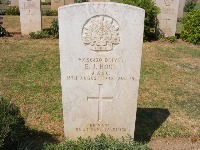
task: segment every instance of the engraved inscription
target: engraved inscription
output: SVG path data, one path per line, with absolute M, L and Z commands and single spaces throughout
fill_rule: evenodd
M 175 13 L 175 9 L 173 8 L 164 8 L 160 11 L 162 11 L 162 13 L 169 15 L 173 15 Z
M 165 5 L 167 6 L 171 6 L 173 4 L 174 0 L 164 0 Z
M 30 1 L 26 2 L 24 2 L 22 7 L 20 8 L 23 9 L 38 9 L 36 6 L 35 2 L 30 2 L 32 1 L 28 2 Z
M 80 127 L 78 128 L 77 126 L 76 131 L 79 132 L 81 131 L 86 132 L 93 132 L 91 131 L 98 132 L 96 131 L 105 132 L 126 132 L 126 128 L 120 127 L 115 127 L 108 125 L 110 124 L 101 123 L 103 124 L 98 123 L 98 124 L 91 123 L 90 125 L 89 123 L 89 126 L 85 128 L 80 128 Z
M 103 81 L 108 80 L 106 81 L 117 80 L 124 81 L 128 80 L 133 81 L 134 79 L 135 78 L 131 75 L 121 75 L 119 74 L 115 75 L 113 74 L 113 70 L 115 70 L 127 60 L 122 59 L 124 58 L 118 57 L 114 57 L 104 58 L 96 57 L 94 58 L 89 57 L 85 58 L 78 58 L 78 60 L 80 63 L 80 64 L 85 71 L 86 74 L 85 75 L 71 74 L 67 75 L 66 78 L 68 80 L 72 80 L 76 81 L 80 80 L 83 81 L 94 80 Z
M 83 43 L 91 50 L 97 52 L 111 51 L 112 50 L 118 45 L 120 40 L 119 33 L 119 26 L 117 22 L 112 18 L 107 16 L 95 16 L 88 20 L 88 22 L 84 25 L 83 29 L 82 34 Z
M 97 97 L 87 97 L 87 100 L 90 101 L 97 101 L 98 103 L 98 121 L 102 121 L 102 102 L 105 101 L 113 101 L 113 97 L 102 97 L 101 92 L 101 88 L 102 84 L 99 84 L 99 93 Z

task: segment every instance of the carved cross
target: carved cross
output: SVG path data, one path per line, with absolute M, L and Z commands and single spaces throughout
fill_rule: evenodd
M 113 97 L 103 97 L 101 91 L 101 86 L 104 84 L 97 84 L 99 85 L 99 89 L 98 96 L 94 97 L 87 97 L 87 101 L 97 101 L 98 103 L 98 121 L 102 121 L 102 103 L 106 101 L 113 101 Z

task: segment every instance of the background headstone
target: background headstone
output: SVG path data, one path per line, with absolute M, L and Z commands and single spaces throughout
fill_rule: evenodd
M 11 6 L 19 6 L 19 4 L 18 0 L 11 0 Z
M 179 0 L 179 4 L 178 13 L 178 18 L 183 18 L 184 13 L 184 9 L 186 1 L 187 0 Z
M 158 30 L 165 34 L 165 36 L 175 36 L 177 20 L 178 10 L 179 4 L 179 0 L 154 0 L 156 1 L 156 5 L 161 9 L 161 11 L 158 15 L 157 17 L 158 21 Z
M 31 32 L 41 31 L 41 13 L 40 4 L 40 0 L 21 0 L 19 1 L 20 15 L 21 32 L 22 35 L 29 35 L 30 31 Z
M 107 2 L 94 2 L 90 3 L 84 3 L 65 6 L 59 8 L 58 16 L 59 20 L 59 38 L 60 56 L 61 76 L 62 94 L 64 121 L 64 126 L 65 136 L 71 139 L 75 139 L 80 136 L 85 137 L 89 136 L 93 137 L 102 133 L 111 135 L 117 138 L 129 134 L 133 137 L 135 126 L 140 70 L 142 50 L 144 22 L 145 11 L 143 9 L 123 4 Z

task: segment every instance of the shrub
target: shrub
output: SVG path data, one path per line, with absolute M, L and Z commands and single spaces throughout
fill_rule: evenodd
M 181 31 L 181 38 L 185 41 L 195 44 L 200 44 L 200 10 L 194 10 L 190 12 L 184 17 Z
M 185 12 L 189 12 L 193 10 L 195 8 L 196 4 L 196 0 L 187 0 L 185 5 L 184 10 Z
M 50 144 L 45 144 L 45 147 L 44 145 L 43 150 L 69 150 L 67 149 L 74 150 L 106 150 L 110 149 L 117 150 L 125 150 L 123 149 L 132 150 L 148 150 L 150 149 L 146 146 L 148 145 L 143 145 L 136 142 L 131 138 L 130 137 L 122 139 L 122 141 L 121 141 L 110 136 L 106 137 L 106 136 L 102 134 L 101 136 L 97 136 L 96 138 L 92 139 L 89 137 L 86 139 L 81 138 L 81 137 L 76 141 L 67 140 L 61 143 L 56 145 Z
M 8 101 L 3 99 L 4 98 L 0 97 L 0 149 L 9 149 L 17 146 L 17 142 L 19 142 L 24 136 L 27 130 L 25 126 L 25 123 L 21 115 L 19 110 L 15 105 Z
M 145 39 L 150 38 L 152 32 L 152 28 L 153 30 L 155 29 L 156 19 L 157 14 L 161 11 L 160 10 L 156 5 L 155 7 L 155 3 L 151 0 L 121 0 L 121 2 L 127 4 L 139 7 L 144 9 L 145 11 L 145 22 L 144 33 L 144 37 Z
M 58 16 L 58 11 L 56 10 L 42 10 L 42 15 L 45 16 Z
M 10 33 L 7 31 L 5 30 L 7 29 L 3 28 L 0 24 L 0 37 L 6 36 L 10 36 Z
M 49 2 L 41 2 L 41 5 L 51 5 L 51 1 Z
M 19 15 L 20 14 L 19 7 L 15 6 L 9 6 L 6 10 L 6 15 Z
M 59 30 L 58 23 L 58 19 L 54 19 L 51 23 L 51 24 L 50 28 L 46 28 L 41 31 L 36 32 L 32 32 L 29 34 L 32 39 L 46 38 L 51 37 L 58 38 L 59 36 Z
M 45 31 L 41 30 L 43 31 L 32 32 L 29 34 L 32 39 L 35 39 L 46 38 L 50 37 L 47 31 Z
M 6 13 L 6 9 L 2 8 L 0 8 L 0 15 L 5 15 Z
M 170 36 L 166 37 L 162 35 L 161 34 L 159 39 L 163 41 L 166 41 L 171 43 L 176 42 L 177 38 L 176 36 Z
M 54 19 L 51 23 L 50 31 L 50 35 L 54 36 L 52 37 L 58 38 L 59 36 L 59 32 L 58 19 Z

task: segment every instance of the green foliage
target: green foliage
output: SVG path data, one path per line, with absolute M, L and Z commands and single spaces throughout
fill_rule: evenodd
M 187 0 L 185 5 L 184 10 L 185 12 L 189 12 L 193 10 L 194 9 L 196 5 L 196 1 L 188 0 Z
M 194 10 L 190 12 L 184 17 L 183 22 L 181 33 L 181 38 L 185 41 L 195 44 L 200 44 L 200 10 Z
M 58 16 L 58 11 L 56 10 L 42 10 L 42 15 L 45 16 Z
M 41 5 L 51 5 L 51 1 L 47 2 L 41 2 Z
M 20 14 L 19 7 L 15 6 L 9 6 L 6 10 L 6 15 L 19 15 Z
M 7 29 L 3 28 L 0 24 L 0 37 L 6 36 L 10 36 L 10 33 L 7 31 L 5 30 Z
M 4 8 L 0 8 L 0 15 L 5 15 L 6 13 L 6 9 Z
M 193 9 L 200 9 L 200 0 L 198 3 L 197 1 L 195 8 Z
M 50 29 L 50 35 L 51 35 L 56 38 L 60 37 L 59 36 L 59 32 L 58 19 L 54 19 L 52 22 Z
M 0 5 L 6 5 L 8 2 L 8 0 L 0 0 Z
M 171 43 L 176 42 L 177 38 L 174 36 L 167 36 L 169 37 L 160 36 L 160 39 L 164 41 L 170 42 Z
M 61 150 L 100 150 L 106 150 L 110 149 L 117 150 L 151 150 L 146 146 L 148 145 L 143 145 L 136 142 L 130 137 L 124 138 L 121 141 L 110 136 L 107 137 L 103 134 L 99 136 L 97 136 L 93 139 L 89 137 L 85 139 L 84 139 L 80 137 L 77 141 L 67 140 L 61 143 L 56 145 L 52 144 L 45 144 L 45 147 L 44 145 L 43 150 L 56 150 L 54 149 Z
M 6 10 L 9 6 L 8 7 L 6 3 L 8 2 L 4 0 L 0 0 L 0 15 L 5 15 L 6 14 Z
M 152 29 L 155 29 L 156 19 L 157 14 L 161 11 L 160 10 L 156 5 L 155 7 L 155 3 L 151 0 L 121 0 L 121 2 L 127 4 L 139 7 L 144 9 L 145 11 L 145 22 L 144 33 L 144 37 L 145 39 L 150 38 L 152 31 Z
M 15 105 L 8 101 L 3 99 L 4 98 L 0 97 L 0 135 L 0 149 L 2 148 L 6 149 L 11 148 L 16 146 L 17 142 L 23 138 L 27 130 L 25 126 L 25 123 L 21 115 L 19 110 Z
M 32 32 L 29 34 L 32 39 L 37 39 L 44 38 L 48 38 L 49 36 L 49 35 L 47 31 L 45 31 L 41 30 L 43 31 Z
M 58 38 L 59 36 L 59 30 L 58 23 L 58 19 L 54 19 L 52 22 L 52 23 L 50 27 L 50 28 L 43 29 L 42 31 L 34 32 L 32 32 L 29 34 L 32 39 L 48 38 L 51 37 Z

